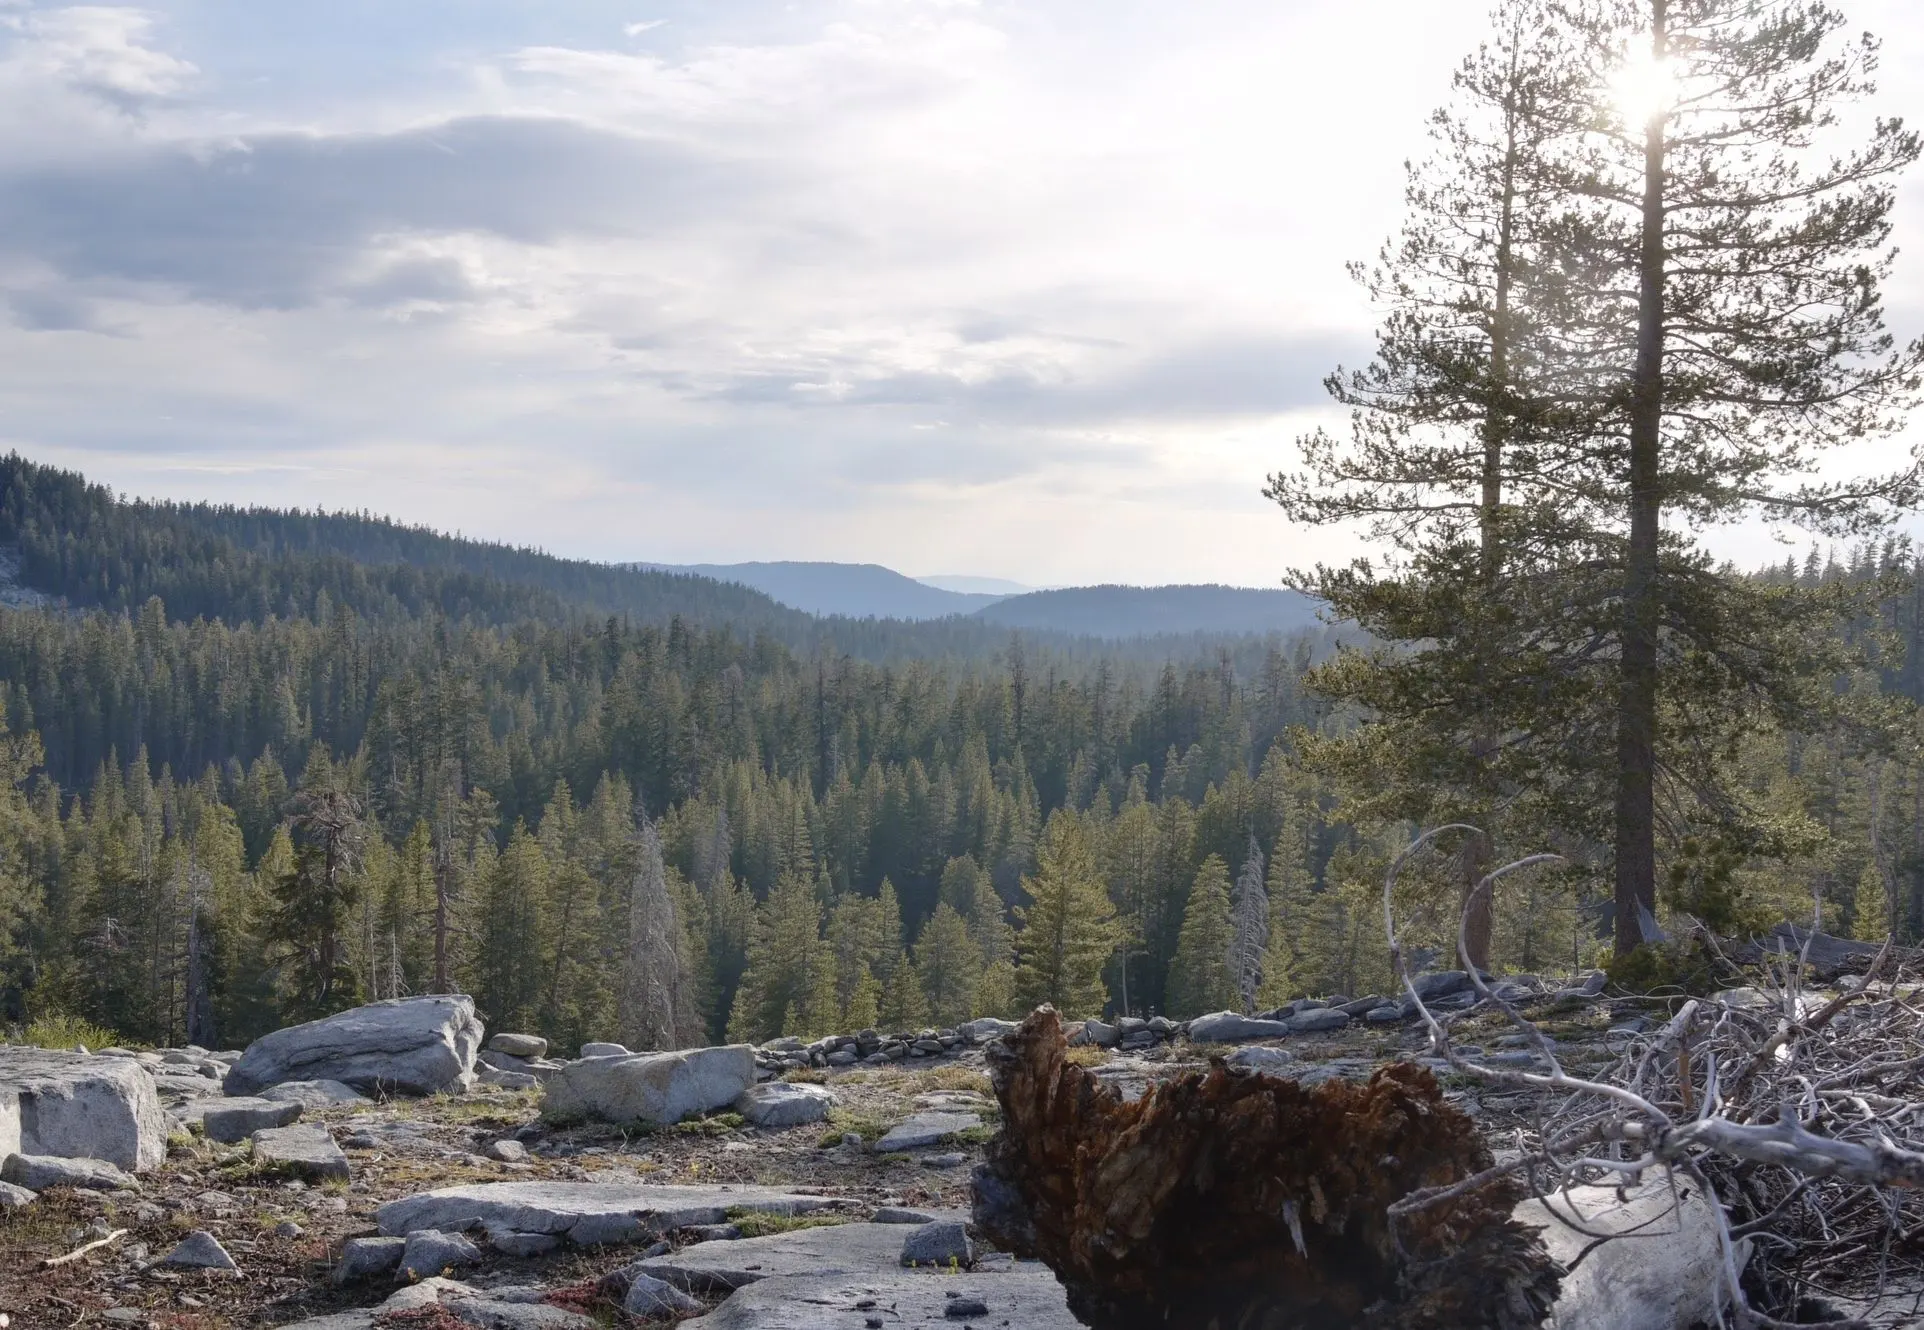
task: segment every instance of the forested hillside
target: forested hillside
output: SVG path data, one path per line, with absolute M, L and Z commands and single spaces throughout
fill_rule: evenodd
M 130 1039 L 235 1044 L 278 1024 L 375 995 L 468 988 L 496 1023 L 534 1025 L 567 1042 L 616 1032 L 655 1042 L 947 1022 L 1048 998 L 1074 1008 L 1190 1013 L 1307 993 L 1352 992 L 1384 982 L 1374 894 L 1385 854 L 1409 829 L 1316 755 L 1355 724 L 1306 687 L 1321 639 L 1169 640 L 1163 660 L 1004 634 L 998 651 L 873 664 L 818 640 L 798 650 L 766 630 L 755 600 L 744 632 L 714 599 L 661 618 L 576 613 L 558 591 L 451 566 L 478 557 L 380 521 L 131 506 L 15 463 L 6 500 L 8 529 L 69 606 L 0 610 L 0 692 L 7 729 L 0 853 L 0 1001 L 9 1020 L 57 1012 L 89 1017 Z M 1918 758 L 1845 731 L 1754 734 L 1733 758 L 1743 789 L 1795 850 L 1788 864 L 1708 851 L 1701 872 L 1680 877 L 1665 909 L 1766 919 L 1821 890 L 1838 927 L 1883 917 L 1886 901 L 1909 928 L 1922 901 Z M 1497 961 L 1524 969 L 1574 964 L 1599 948 L 1598 852 L 1508 894 L 1497 913 Z M 1847 567 L 1787 566 L 1759 582 L 1878 589 L 1883 620 L 1837 621 L 1838 638 L 1877 639 L 1889 668 L 1838 682 L 1873 697 L 1915 697 L 1915 578 L 1894 547 Z M 327 546 L 358 530 L 369 558 L 405 554 L 422 562 L 363 563 Z M 707 593 L 698 579 L 664 579 L 664 594 Z M 179 614 L 162 589 L 203 607 Z

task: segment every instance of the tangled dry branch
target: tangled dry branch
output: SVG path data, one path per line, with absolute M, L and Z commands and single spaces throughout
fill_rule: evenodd
M 1886 944 L 1864 977 L 1819 1006 L 1810 995 L 1808 953 L 1768 955 L 1740 998 L 1686 1000 L 1656 1031 L 1622 1041 L 1609 1061 L 1573 1076 L 1553 1040 L 1469 964 L 1466 940 L 1459 929 L 1459 957 L 1481 1000 L 1471 1011 L 1439 1014 L 1426 1005 L 1408 971 L 1398 933 L 1395 893 L 1402 869 L 1444 833 L 1473 828 L 1445 825 L 1417 837 L 1388 870 L 1383 897 L 1385 926 L 1396 974 L 1429 1031 L 1434 1049 L 1455 1071 L 1490 1084 L 1534 1091 L 1543 1107 L 1531 1128 L 1520 1132 L 1516 1157 L 1470 1179 L 1407 1197 L 1392 1209 L 1400 1218 L 1505 1177 L 1520 1176 L 1540 1195 L 1613 1179 L 1632 1186 L 1653 1170 L 1690 1180 L 1714 1200 L 1733 1319 L 1741 1326 L 1777 1327 L 1819 1298 L 1856 1307 L 1860 1318 L 1829 1324 L 1866 1327 L 1906 1324 L 1917 1315 L 1924 1290 L 1924 993 Z M 1513 1024 L 1539 1065 L 1531 1070 L 1492 1066 L 1453 1045 L 1450 1028 L 1468 1016 L 1493 1010 Z M 1494 870 L 1472 892 L 1463 914 L 1506 875 L 1557 857 L 1540 854 Z

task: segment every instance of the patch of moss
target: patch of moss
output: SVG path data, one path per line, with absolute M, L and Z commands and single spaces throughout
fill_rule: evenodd
M 783 1073 L 780 1079 L 786 1083 L 795 1084 L 825 1084 L 829 1077 L 825 1070 L 812 1067 L 798 1067 L 789 1069 Z
M 760 1237 L 802 1229 L 837 1226 L 852 1222 L 849 1218 L 841 1215 L 816 1213 L 793 1215 L 743 1208 L 733 1208 L 726 1212 L 727 1221 L 739 1229 L 744 1238 Z

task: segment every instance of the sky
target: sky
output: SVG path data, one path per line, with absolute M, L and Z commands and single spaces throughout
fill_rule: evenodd
M 77 468 L 130 494 L 374 512 L 577 557 L 674 562 L 820 558 L 1053 585 L 1102 581 L 1276 584 L 1287 568 L 1360 550 L 1344 533 L 1293 529 L 1259 491 L 1301 432 L 1328 418 L 1322 375 L 1368 356 L 1373 313 L 1345 272 L 1398 224 L 1403 165 L 1484 23 L 1482 0 L 388 0 L 166 0 L 136 8 L 0 1 L 0 447 Z M 1924 122 L 1924 8 L 1909 0 L 1846 0 L 1848 14 L 1886 39 L 1883 110 Z M 1888 292 L 1899 335 L 1924 332 L 1924 260 L 1905 257 Z M 1900 211 L 1900 241 L 1924 255 L 1924 181 L 1910 181 Z M 1769 542 L 1752 532 L 1732 552 L 1766 559 Z

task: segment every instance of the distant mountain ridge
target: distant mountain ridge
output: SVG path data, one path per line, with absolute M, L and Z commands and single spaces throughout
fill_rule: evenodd
M 970 614 L 999 600 L 1000 596 L 943 589 L 903 575 L 880 565 L 809 561 L 770 561 L 727 564 L 674 565 L 654 563 L 628 565 L 640 570 L 692 575 L 740 585 L 761 593 L 786 606 L 814 615 L 918 621 Z
M 1206 584 L 1143 587 L 1109 584 L 1002 595 L 940 588 L 879 565 L 805 561 L 689 565 L 635 564 L 637 569 L 693 575 L 737 584 L 764 594 L 782 605 L 816 615 L 921 621 L 960 616 L 1021 630 L 1052 631 L 1111 640 L 1164 635 L 1270 633 L 1315 627 L 1317 603 L 1295 591 Z M 943 579 L 954 584 L 975 580 L 955 575 Z
M 1017 629 L 1048 629 L 1071 634 L 1112 639 L 1168 635 L 1284 633 L 1316 627 L 1319 602 L 1294 590 L 1245 588 L 1211 584 L 1142 587 L 1109 584 L 1035 592 L 1005 599 L 978 611 L 973 617 Z

